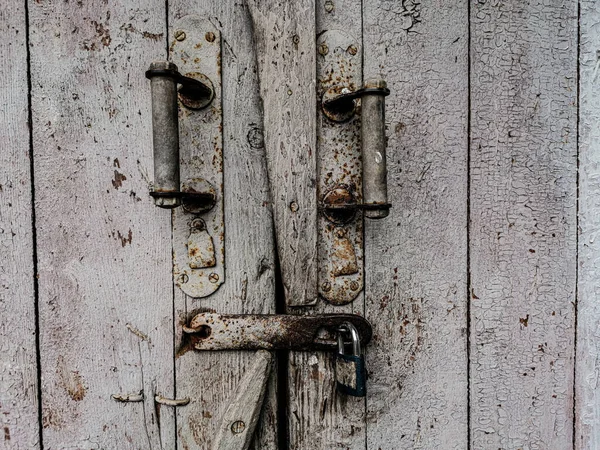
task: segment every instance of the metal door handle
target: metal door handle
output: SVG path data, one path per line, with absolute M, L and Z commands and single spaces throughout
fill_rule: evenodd
M 356 100 L 361 98 L 361 136 L 363 177 L 363 203 L 343 202 L 332 202 L 323 204 L 323 209 L 330 214 L 335 215 L 337 211 L 363 209 L 366 217 L 374 219 L 388 217 L 391 205 L 388 201 L 387 192 L 387 171 L 385 125 L 385 99 L 390 93 L 385 81 L 380 79 L 371 79 L 366 81 L 363 88 L 355 91 L 345 88 L 340 89 L 336 88 L 329 89 L 323 96 L 322 105 L 323 111 L 328 118 L 337 122 L 347 121 L 356 111 Z

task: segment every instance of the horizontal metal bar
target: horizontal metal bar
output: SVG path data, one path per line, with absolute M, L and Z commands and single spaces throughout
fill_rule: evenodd
M 291 350 L 319 350 L 332 351 L 337 348 L 337 330 L 344 322 L 348 322 L 355 326 L 359 333 L 361 345 L 366 345 L 372 337 L 372 329 L 370 323 L 363 317 L 352 314 L 326 314 L 310 316 L 284 315 L 223 315 L 215 313 L 201 313 L 194 317 L 189 326 L 182 328 L 187 337 L 187 341 L 184 345 L 191 349 L 200 350 L 257 350 L 261 349 L 270 350 L 284 349 Z

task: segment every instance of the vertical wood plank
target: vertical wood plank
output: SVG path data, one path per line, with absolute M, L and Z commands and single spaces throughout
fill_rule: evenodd
M 35 334 L 36 330 L 33 256 L 31 177 L 29 153 L 27 58 L 26 38 L 27 34 L 25 1 L 7 3 L 0 11 L 0 59 L 4 62 L 0 67 L 0 168 L 0 315 L 0 413 L 0 449 L 39 449 L 39 437 L 36 350 Z
M 30 2 L 33 130 L 39 270 L 44 442 L 46 448 L 174 449 L 174 416 L 171 408 L 154 405 L 154 394 L 173 397 L 173 309 L 169 212 L 154 207 L 148 192 L 152 163 L 150 88 L 144 74 L 150 60 L 165 57 L 165 2 L 154 0 L 141 5 L 137 2 Z M 137 403 L 117 403 L 110 395 L 144 392 L 144 401 Z
M 252 16 L 258 64 L 260 89 L 264 116 L 265 142 L 278 253 L 287 306 L 299 306 L 316 303 L 317 298 L 317 219 L 316 186 L 316 137 L 315 114 L 316 109 L 315 56 L 315 0 L 302 0 L 291 2 L 281 2 L 273 0 L 247 0 Z
M 290 352 L 289 373 L 288 422 L 289 448 L 310 450 L 339 448 L 360 450 L 365 448 L 365 399 L 339 394 L 336 389 L 333 354 L 324 352 Z M 338 139 L 348 146 L 353 146 L 360 155 L 360 117 L 355 118 L 352 124 L 330 124 L 320 110 L 320 95 L 325 84 L 329 87 L 331 74 L 326 74 L 321 65 L 325 60 L 322 47 L 317 53 L 317 100 L 319 111 L 315 111 L 317 119 L 317 153 L 319 176 L 325 179 L 327 175 L 322 167 L 335 167 L 339 161 L 331 153 L 332 139 Z M 326 31 L 332 33 L 337 31 L 355 39 L 343 43 L 348 46 L 354 45 L 359 59 L 362 50 L 361 4 L 351 0 L 339 0 L 334 3 L 328 0 L 316 0 L 316 36 L 323 36 Z M 352 303 L 341 306 L 330 305 L 321 297 L 317 305 L 310 310 L 310 314 L 352 312 L 364 315 L 364 297 L 361 292 Z M 347 48 L 335 48 L 344 40 L 339 36 L 337 42 L 334 37 L 325 43 L 327 54 L 345 52 Z M 361 70 L 354 81 L 358 89 L 361 85 Z M 328 258 L 321 254 L 318 264 L 327 264 Z M 329 153 L 325 152 L 324 145 L 329 145 Z M 320 199 L 326 192 L 319 192 Z M 330 174 L 334 179 L 339 174 Z M 328 248 L 323 245 L 320 252 Z M 338 167 L 340 173 L 344 167 Z
M 225 252 L 226 282 L 208 298 L 196 299 L 185 296 L 179 288 L 175 287 L 176 331 L 176 345 L 179 349 L 176 361 L 176 385 L 178 397 L 190 397 L 190 404 L 177 410 L 178 449 L 209 449 L 213 444 L 222 418 L 234 396 L 241 378 L 254 360 L 254 352 L 213 352 L 181 351 L 181 324 L 189 321 L 197 311 L 207 309 L 225 313 L 275 313 L 275 289 L 273 221 L 269 203 L 269 193 L 255 55 L 253 51 L 250 15 L 245 4 L 233 1 L 171 0 L 169 4 L 169 41 L 173 40 L 175 30 L 173 26 L 177 19 L 192 14 L 208 18 L 222 33 L 223 126 L 225 202 Z M 275 372 L 273 369 L 254 443 L 256 449 L 273 450 L 277 448 L 277 413 Z
M 525 2 L 473 2 L 471 8 L 471 193 L 470 224 L 471 280 L 471 441 L 474 448 L 571 448 L 573 427 L 573 382 L 576 233 L 576 195 L 577 151 L 576 144 L 577 72 L 577 2 L 560 0 Z
M 381 75 L 387 82 L 392 94 L 386 99 L 386 119 L 389 198 L 393 205 L 389 217 L 378 221 L 365 219 L 366 275 L 366 317 L 373 323 L 374 339 L 367 349 L 368 388 L 367 407 L 367 449 L 463 449 L 467 447 L 467 295 L 467 177 L 468 21 L 467 2 L 398 2 L 379 0 L 363 3 L 364 79 Z
M 597 392 L 600 370 L 598 359 L 600 344 L 598 333 L 600 325 L 600 307 L 597 296 L 600 285 L 600 246 L 596 240 L 600 226 L 600 180 L 599 176 L 600 156 L 600 110 L 598 106 L 600 95 L 600 87 L 597 81 L 600 64 L 600 34 L 598 30 L 600 19 L 597 2 L 584 0 L 580 2 L 580 42 L 579 73 L 580 78 L 579 105 L 579 217 L 578 266 L 577 331 L 575 381 L 575 448 L 579 450 L 600 448 L 600 398 Z

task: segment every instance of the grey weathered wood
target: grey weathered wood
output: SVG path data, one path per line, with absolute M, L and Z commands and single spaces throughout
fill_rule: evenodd
M 315 64 L 315 0 L 301 0 L 290 2 L 281 2 L 273 0 L 247 0 L 254 27 L 254 37 L 264 118 L 265 142 L 278 253 L 287 306 L 299 306 L 316 303 L 317 298 L 317 206 L 316 189 Z
M 290 448 L 310 450 L 340 448 L 360 450 L 365 448 L 365 400 L 338 394 L 336 390 L 333 355 L 325 352 L 290 352 L 289 372 L 288 429 Z M 329 38 L 321 44 L 327 45 L 327 55 L 323 56 L 318 49 L 316 54 L 317 74 L 317 94 L 321 94 L 324 86 L 332 84 L 325 73 L 325 57 L 340 52 L 339 45 L 355 45 L 359 62 L 361 55 L 361 16 L 360 3 L 345 0 L 337 2 L 329 12 L 326 0 L 317 0 L 316 5 L 316 34 L 322 38 L 326 36 L 323 32 L 329 30 Z M 319 185 L 320 189 L 319 198 L 323 195 L 329 171 L 330 182 L 340 181 L 347 169 L 341 162 L 351 162 L 350 154 L 360 154 L 360 117 L 349 123 L 333 126 L 323 116 L 319 107 L 317 113 L 317 149 Z M 351 304 L 335 306 L 320 298 L 317 305 L 311 309 L 311 313 L 344 313 L 351 312 L 364 314 L 364 296 L 360 293 Z M 320 283 L 327 281 L 328 257 L 320 253 L 318 261 L 321 273 Z M 348 73 L 353 74 L 356 87 L 360 87 L 362 72 L 359 65 L 358 72 L 346 67 Z M 334 154 L 335 137 L 342 142 L 344 156 Z M 350 237 L 355 232 L 359 233 L 362 242 L 362 222 L 352 227 Z M 341 30 L 345 35 L 355 38 L 354 42 L 346 42 L 341 33 L 332 35 L 332 30 Z M 327 251 L 329 247 L 321 241 L 319 252 Z M 324 217 L 319 217 L 320 227 L 325 230 Z M 356 177 L 345 177 L 344 182 L 356 181 Z M 362 258 L 362 249 L 357 249 L 358 257 Z
M 31 180 L 29 150 L 27 62 L 25 2 L 11 2 L 0 8 L 0 68 L 0 189 L 0 429 L 0 449 L 39 449 L 39 437 L 36 352 L 35 334 L 36 330 L 33 253 Z
M 467 248 L 467 123 L 468 73 L 467 56 L 468 22 L 466 1 L 439 4 L 381 1 L 363 2 L 364 79 L 382 75 L 392 93 L 386 100 L 386 120 L 389 199 L 393 204 L 389 217 L 377 221 L 365 219 L 365 249 L 366 317 L 373 323 L 374 339 L 367 349 L 368 390 L 367 405 L 367 449 L 463 449 L 467 447 L 467 338 L 466 334 Z
M 579 99 L 579 219 L 578 272 L 577 327 L 575 382 L 575 448 L 579 450 L 589 450 L 600 448 L 600 398 L 597 391 L 599 372 L 598 355 L 600 351 L 600 343 L 598 331 L 600 324 L 600 306 L 597 295 L 600 284 L 600 248 L 597 236 L 600 225 L 600 179 L 599 175 L 600 159 L 600 110 L 599 106 L 600 90 L 598 83 L 600 36 L 598 25 L 600 21 L 600 12 L 596 1 L 582 1 L 580 15 L 580 46 L 579 69 L 580 78 Z
M 571 448 L 573 428 L 574 309 L 576 280 L 576 251 L 577 97 L 577 1 L 545 0 L 526 2 L 473 2 L 471 8 L 471 116 L 470 215 L 471 329 L 470 344 L 471 440 L 473 448 Z
M 108 4 L 101 2 L 29 2 L 30 24 L 33 133 L 39 273 L 39 294 L 44 444 L 46 448 L 67 448 L 174 449 L 174 415 L 171 407 L 155 407 L 154 394 L 174 397 L 170 212 L 155 207 L 148 193 L 152 163 L 150 96 L 149 82 L 143 76 L 150 60 L 165 58 L 165 3 L 157 0 L 144 3 L 130 1 Z M 137 403 L 118 403 L 111 394 L 132 394 L 143 390 L 145 401 Z
M 191 14 L 207 17 L 222 33 L 223 128 L 225 199 L 225 251 L 226 281 L 214 294 L 201 300 L 188 297 L 175 287 L 176 335 L 176 384 L 178 397 L 190 397 L 190 404 L 177 409 L 178 449 L 211 449 L 222 417 L 231 401 L 246 369 L 252 364 L 254 352 L 195 352 L 182 349 L 181 324 L 189 321 L 199 309 L 209 309 L 222 313 L 275 313 L 274 253 L 272 215 L 269 205 L 269 195 L 255 57 L 253 51 L 251 25 L 248 9 L 242 4 L 232 1 L 175 0 L 169 2 L 169 41 L 173 40 L 173 25 L 178 18 Z M 275 377 L 273 373 L 267 392 L 262 416 L 257 429 L 255 448 L 268 450 L 277 448 L 277 426 Z
M 252 442 L 254 433 L 259 420 L 274 356 L 266 350 L 259 350 L 253 356 L 254 362 L 247 370 L 236 390 L 234 398 L 228 402 L 228 406 L 223 416 L 215 439 L 214 450 L 247 450 Z

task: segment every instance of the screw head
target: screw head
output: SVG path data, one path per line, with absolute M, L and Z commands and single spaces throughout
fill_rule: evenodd
M 336 235 L 338 238 L 342 238 L 346 236 L 346 230 L 342 228 L 336 230 Z
M 180 42 L 185 40 L 186 38 L 186 33 L 182 30 L 177 30 L 175 33 L 175 39 Z
M 327 55 L 329 51 L 328 46 L 324 43 L 322 43 L 319 47 L 319 49 L 318 50 L 321 55 Z
M 215 41 L 215 34 L 212 32 L 208 32 L 205 34 L 205 38 L 207 42 L 211 42 L 211 43 Z
M 352 281 L 350 284 L 350 288 L 355 291 L 359 289 L 360 286 L 358 282 L 356 281 Z
M 325 3 L 325 8 L 326 12 L 330 13 L 332 12 L 334 8 L 334 4 L 333 1 L 329 0 L 327 0 Z
M 184 273 L 184 274 L 179 275 L 179 276 L 177 279 L 178 283 L 180 284 L 184 284 L 188 282 L 189 280 L 189 279 L 188 275 Z
M 293 212 L 297 212 L 299 208 L 299 207 L 297 203 L 298 202 L 292 201 L 289 206 L 291 211 Z
M 350 45 L 347 50 L 350 55 L 356 55 L 358 51 L 357 47 L 354 45 Z
M 209 281 L 214 284 L 215 282 L 216 284 L 219 280 L 219 276 L 217 273 L 213 272 L 209 274 Z
M 321 288 L 324 292 L 329 292 L 331 289 L 331 283 L 328 281 L 326 281 L 322 283 Z
M 298 44 L 300 40 L 299 36 L 298 35 L 294 35 L 293 38 L 293 42 L 294 44 Z
M 237 421 L 235 421 L 231 426 L 231 430 L 234 434 L 238 434 L 243 432 L 245 429 L 245 424 L 243 421 L 239 420 Z

